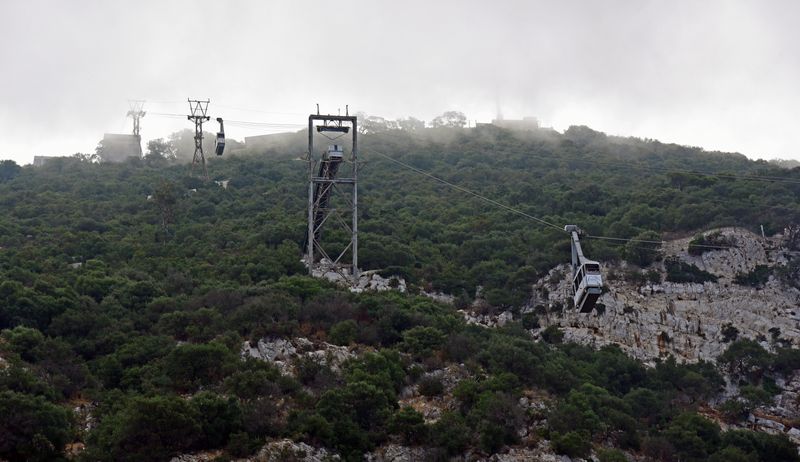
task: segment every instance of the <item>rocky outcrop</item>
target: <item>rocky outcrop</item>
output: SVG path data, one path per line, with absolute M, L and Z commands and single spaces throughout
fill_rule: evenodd
M 248 462 L 281 462 L 285 461 L 306 462 L 331 462 L 340 460 L 339 456 L 324 448 L 317 448 L 301 442 L 299 443 L 288 439 L 284 439 L 267 443 L 255 456 L 245 460 Z
M 507 448 L 504 452 L 487 456 L 477 453 L 467 453 L 450 460 L 476 462 L 528 462 L 532 461 L 543 462 L 577 462 L 584 459 L 572 459 L 566 456 L 554 454 L 547 441 L 541 441 L 537 444 L 524 447 L 517 447 Z M 431 459 L 429 452 L 425 448 L 390 444 L 380 447 L 365 455 L 365 461 L 370 462 L 413 462 Z
M 366 454 L 364 458 L 366 462 L 412 462 L 428 460 L 429 456 L 428 452 L 425 448 L 399 445 L 395 444 L 388 444 L 378 448 L 371 452 Z
M 318 278 L 324 279 L 349 288 L 350 292 L 359 293 L 366 291 L 379 291 L 396 290 L 403 293 L 407 291 L 406 281 L 402 278 L 398 276 L 382 277 L 377 270 L 362 271 L 356 280 L 349 274 L 347 269 L 333 264 L 328 259 L 322 259 L 320 262 L 315 264 L 312 270 L 311 275 Z
M 202 452 L 193 454 L 183 454 L 172 458 L 169 462 L 212 462 L 218 458 L 222 453 L 222 451 L 206 451 Z
M 525 462 L 529 461 L 550 462 L 566 462 L 579 461 L 584 459 L 573 459 L 567 456 L 555 454 L 550 447 L 549 442 L 545 441 L 541 441 L 536 446 L 517 448 L 510 448 L 507 452 L 499 454 L 495 454 L 487 458 L 476 460 L 484 460 L 487 462 Z
M 501 327 L 514 320 L 514 316 L 510 311 L 506 311 L 496 314 L 484 314 L 476 313 L 470 310 L 457 310 L 464 318 L 467 323 L 487 327 Z
M 773 405 L 766 409 L 770 414 L 778 416 L 785 419 L 798 419 L 800 416 L 800 372 L 796 372 L 787 378 L 778 378 L 775 384 L 783 390 L 774 398 Z
M 269 442 L 262 447 L 256 454 L 250 457 L 238 459 L 233 459 L 233 462 L 284 462 L 288 461 L 297 462 L 332 462 L 341 460 L 338 454 L 336 454 L 324 448 L 317 448 L 301 442 L 297 442 L 287 439 L 283 439 Z M 221 451 L 208 451 L 192 454 L 186 454 L 174 457 L 169 462 L 211 462 L 217 459 L 222 453 Z
M 349 347 L 335 345 L 324 342 L 314 342 L 305 338 L 299 337 L 290 339 L 281 338 L 261 339 L 254 346 L 249 342 L 243 342 L 241 353 L 243 357 L 252 357 L 272 363 L 278 367 L 282 374 L 295 375 L 295 364 L 300 359 L 312 359 L 319 363 L 330 367 L 332 371 L 338 372 L 342 363 L 356 355 Z
M 419 292 L 421 296 L 422 295 L 432 299 L 437 302 L 451 305 L 455 302 L 455 298 L 453 295 L 447 294 L 440 292 L 435 291 L 431 292 L 423 290 Z
M 427 423 L 435 423 L 444 412 L 455 410 L 458 404 L 453 395 L 453 390 L 460 381 L 472 377 L 472 375 L 463 364 L 452 364 L 444 368 L 432 371 L 423 375 L 420 380 L 430 379 L 437 380 L 442 384 L 442 393 L 436 396 L 427 396 L 420 394 L 419 385 L 411 385 L 402 390 L 398 402 L 399 406 L 409 406 L 421 414 Z

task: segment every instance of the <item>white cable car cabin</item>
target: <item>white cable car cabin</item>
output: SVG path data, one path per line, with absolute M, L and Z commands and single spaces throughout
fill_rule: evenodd
M 329 145 L 327 151 L 325 155 L 325 160 L 337 162 L 342 160 L 344 156 L 343 154 L 343 150 L 342 146 L 338 145 Z
M 215 151 L 216 155 L 220 156 L 223 154 L 225 146 L 225 138 L 224 127 L 222 118 L 216 118 L 220 125 L 220 129 L 216 136 L 215 145 Z
M 571 239 L 572 259 L 572 267 L 573 271 L 572 280 L 572 286 L 574 297 L 574 306 L 582 313 L 588 313 L 593 310 L 599 297 L 602 293 L 603 289 L 603 284 L 599 262 L 587 259 L 583 254 L 579 239 L 580 229 L 575 225 L 566 225 L 565 229 L 570 235 Z

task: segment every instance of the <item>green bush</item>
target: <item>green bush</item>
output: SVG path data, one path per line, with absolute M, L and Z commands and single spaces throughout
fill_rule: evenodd
M 442 381 L 437 377 L 428 375 L 421 378 L 419 382 L 419 390 L 420 394 L 430 397 L 435 396 L 441 395 L 444 391 L 444 387 Z
M 393 415 L 389 422 L 389 430 L 391 433 L 398 434 L 402 436 L 406 444 L 418 444 L 424 441 L 427 436 L 427 428 L 425 424 L 424 417 L 418 412 L 409 406 L 404 406 Z
M 754 269 L 747 273 L 739 273 L 735 276 L 734 281 L 736 284 L 757 287 L 763 287 L 768 281 L 773 272 L 773 269 L 767 265 L 757 265 Z
M 554 325 L 550 325 L 540 333 L 542 340 L 547 343 L 554 344 L 559 344 L 563 342 L 564 333 L 558 326 Z
M 216 448 L 225 446 L 228 442 L 230 435 L 241 430 L 242 426 L 242 415 L 238 400 L 231 398 L 225 398 L 212 392 L 204 391 L 192 397 L 190 403 L 198 416 L 198 421 L 202 430 L 202 438 L 199 443 L 203 448 Z
M 602 448 L 597 451 L 598 462 L 628 462 L 627 456 L 621 451 L 617 449 L 609 448 Z
M 700 269 L 695 265 L 686 263 L 682 261 L 677 257 L 672 256 L 665 259 L 665 265 L 667 273 L 666 280 L 670 282 L 681 283 L 693 283 L 716 282 L 718 278 L 712 274 Z
M 438 328 L 423 326 L 416 326 L 402 333 L 403 341 L 403 348 L 418 358 L 424 358 L 430 356 L 434 351 L 443 345 L 445 338 L 444 334 Z
M 102 419 L 98 426 L 90 435 L 89 459 L 129 462 L 141 462 L 155 460 L 166 460 L 182 452 L 187 452 L 200 441 L 204 434 L 200 421 L 201 417 L 188 401 L 178 397 L 160 396 L 151 398 L 137 397 L 122 405 L 118 411 Z
M 731 430 L 724 433 L 722 439 L 722 447 L 726 447 L 736 448 L 746 454 L 754 454 L 758 460 L 765 461 L 777 461 L 796 462 L 800 461 L 796 446 L 784 434 L 773 435 L 760 432 L 755 432 L 740 430 Z
M 72 430 L 72 414 L 65 408 L 52 404 L 40 396 L 33 396 L 10 391 L 0 391 L 0 457 L 12 461 L 46 461 L 58 459 L 62 456 L 65 445 L 73 437 Z
M 207 344 L 186 344 L 175 348 L 165 357 L 163 366 L 165 374 L 170 378 L 178 391 L 189 391 L 200 387 L 217 383 L 227 376 L 234 368 L 237 360 L 236 356 L 224 345 L 217 343 Z
M 683 461 L 706 461 L 708 457 L 719 449 L 721 441 L 720 429 L 717 424 L 694 413 L 684 413 L 672 421 L 664 433 L 666 437 Z
M 573 431 L 570 431 L 564 434 L 556 433 L 551 434 L 551 444 L 555 452 L 573 458 L 585 458 L 589 456 L 591 449 L 590 439 L 586 433 Z
M 446 412 L 430 427 L 430 436 L 432 445 L 443 449 L 445 453 L 452 456 L 460 453 L 468 446 L 471 441 L 471 432 L 460 413 Z
M 347 345 L 353 342 L 358 334 L 358 324 L 353 320 L 347 320 L 334 324 L 331 328 L 328 338 L 331 343 L 338 345 Z

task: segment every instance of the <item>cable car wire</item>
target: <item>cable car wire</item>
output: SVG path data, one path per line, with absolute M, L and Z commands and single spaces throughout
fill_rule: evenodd
M 748 175 L 730 174 L 722 172 L 708 172 L 676 169 L 665 167 L 655 167 L 623 162 L 615 162 L 590 159 L 582 159 L 551 156 L 544 156 L 526 153 L 525 157 L 548 161 L 572 162 L 624 167 L 625 168 L 667 173 L 680 173 L 695 176 L 701 176 L 705 177 L 709 176 L 730 179 L 738 179 L 752 181 L 779 182 L 793 184 L 800 184 L 800 179 L 774 176 Z M 389 132 L 368 133 L 366 136 L 386 136 L 398 138 L 406 138 L 403 136 Z
M 597 236 L 588 234 L 584 237 L 590 239 L 611 241 L 625 243 L 631 242 L 636 243 L 640 243 L 664 245 L 668 241 L 658 240 L 652 240 L 629 238 L 623 238 L 604 236 Z M 688 246 L 701 248 L 722 249 L 727 249 L 740 248 L 737 246 L 708 245 L 706 244 L 693 244 L 689 243 Z
M 513 213 L 530 219 L 542 225 L 563 231 L 563 227 L 534 216 L 515 208 L 502 203 L 459 185 L 455 184 L 377 151 L 370 149 L 369 152 L 431 179 Z M 740 175 L 682 170 L 665 169 L 627 164 L 608 162 L 577 159 L 569 159 L 568 161 L 586 162 L 610 165 L 620 165 L 630 168 L 639 168 L 644 170 L 663 171 L 674 173 L 682 173 L 691 175 L 714 176 L 724 178 L 765 181 L 773 181 L 800 184 L 800 180 L 794 180 L 790 178 L 748 175 Z M 228 124 L 237 125 L 245 127 L 272 127 L 276 128 L 305 127 L 305 124 L 279 123 L 229 120 Z M 611 241 L 617 243 L 639 243 L 665 245 L 667 241 L 590 235 L 584 236 L 589 239 Z M 739 248 L 735 246 L 720 246 L 689 243 L 688 247 L 694 247 L 718 249 L 726 249 Z M 184 114 L 177 114 L 152 112 L 149 114 L 168 117 L 177 117 L 184 118 Z M 553 157 L 529 156 L 543 160 L 566 160 Z M 385 132 L 380 132 L 373 135 L 380 135 L 399 136 Z M 275 112 L 250 110 L 256 112 L 282 114 Z M 220 105 L 220 107 L 227 107 L 231 109 L 248 110 Z
M 423 170 L 417 168 L 374 150 L 371 149 L 367 152 L 381 157 L 415 172 L 460 191 L 466 193 L 498 207 L 533 220 L 543 225 L 551 227 L 560 231 L 564 231 L 563 227 L 534 216 L 515 208 L 499 202 L 473 191 L 443 179 Z
M 430 178 L 436 181 L 473 196 L 498 207 L 511 212 L 533 220 L 543 225 L 551 227 L 560 231 L 564 231 L 563 227 L 526 213 L 520 210 L 497 201 L 461 186 L 450 182 L 425 171 L 393 158 L 392 157 L 369 148 L 368 153 L 376 155 L 417 173 Z M 584 237 L 590 239 L 610 241 L 617 244 L 632 243 L 665 245 L 667 242 L 663 240 L 654 240 L 627 238 L 604 236 L 597 236 L 588 234 Z M 708 248 L 721 250 L 739 248 L 736 246 L 724 246 L 700 244 L 694 244 L 688 243 L 688 247 Z
M 216 107 L 225 108 L 233 110 L 248 112 L 262 113 L 266 114 L 287 115 L 294 115 L 307 117 L 309 115 L 306 113 L 280 112 L 262 110 L 246 108 L 236 107 L 218 104 L 215 104 Z

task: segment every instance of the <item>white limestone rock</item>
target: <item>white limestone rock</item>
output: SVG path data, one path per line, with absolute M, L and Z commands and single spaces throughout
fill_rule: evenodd
M 272 363 L 278 367 L 282 374 L 289 375 L 295 375 L 294 364 L 297 360 L 304 358 L 310 358 L 322 364 L 329 366 L 334 372 L 338 372 L 342 364 L 349 359 L 355 357 L 355 353 L 348 347 L 322 342 L 315 343 L 305 338 L 299 337 L 292 339 L 279 338 L 265 339 L 260 339 L 254 347 L 248 342 L 243 343 L 241 353 L 242 357 L 251 357 Z

